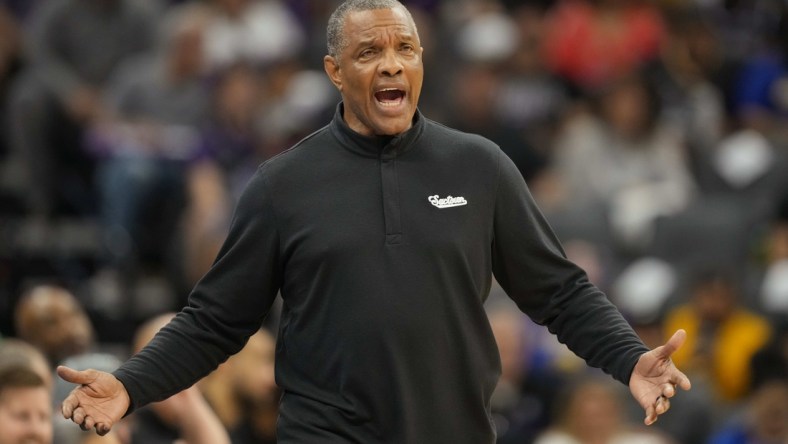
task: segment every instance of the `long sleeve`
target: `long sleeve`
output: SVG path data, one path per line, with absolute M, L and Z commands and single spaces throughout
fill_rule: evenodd
M 259 328 L 277 293 L 281 280 L 281 270 L 279 264 L 279 235 L 264 176 L 265 167 L 261 167 L 252 179 L 241 197 L 227 238 L 212 267 L 191 293 L 188 304 L 168 325 L 164 327 L 149 345 L 113 373 L 125 386 L 132 400 L 131 411 L 148 403 L 164 399 L 192 385 L 242 348 L 248 338 Z
M 567 259 L 557 238 L 536 205 L 521 176 L 512 162 L 504 156 L 500 156 L 499 176 L 495 207 L 493 258 L 493 271 L 501 286 L 517 305 L 537 323 L 544 325 L 575 353 L 592 366 L 601 368 L 627 385 L 632 370 L 640 355 L 648 350 L 643 344 L 617 309 L 600 290 L 590 283 L 584 271 Z

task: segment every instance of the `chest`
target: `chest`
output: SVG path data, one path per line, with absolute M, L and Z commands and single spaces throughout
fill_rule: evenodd
M 490 244 L 492 237 L 493 187 L 488 176 L 477 169 L 465 167 L 462 162 L 438 162 L 416 157 L 385 160 L 373 158 L 343 158 L 335 162 L 326 162 L 299 175 L 298 183 L 292 183 L 282 197 L 286 199 L 278 205 L 277 214 L 284 236 L 283 248 L 286 257 L 313 257 L 338 259 L 380 254 L 388 248 L 422 249 L 431 253 L 464 255 Z

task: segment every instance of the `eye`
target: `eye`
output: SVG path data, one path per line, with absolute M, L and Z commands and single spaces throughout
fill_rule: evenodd
M 368 59 L 374 56 L 376 52 L 377 51 L 373 48 L 369 48 L 365 49 L 359 53 L 359 58 L 362 59 Z
M 414 51 L 415 49 L 415 47 L 411 44 L 404 44 L 401 46 L 401 50 L 404 52 L 409 53 Z

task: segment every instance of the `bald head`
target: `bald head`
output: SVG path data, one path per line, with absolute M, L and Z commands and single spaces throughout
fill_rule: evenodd
M 18 337 L 35 346 L 45 354 L 51 365 L 55 365 L 68 357 L 86 352 L 90 347 L 93 341 L 93 331 L 88 317 L 77 299 L 67 290 L 61 287 L 50 285 L 39 285 L 24 294 L 17 304 L 15 312 L 15 326 Z
M 153 339 L 155 335 L 175 317 L 176 313 L 165 313 L 150 319 L 141 325 L 136 331 L 133 342 L 133 348 L 134 354 L 138 352 Z

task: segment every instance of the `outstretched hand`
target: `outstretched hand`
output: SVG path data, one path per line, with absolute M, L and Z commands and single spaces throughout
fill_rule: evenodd
M 95 428 L 96 433 L 103 436 L 109 432 L 114 424 L 118 422 L 126 412 L 130 404 L 130 398 L 123 384 L 111 374 L 91 369 L 83 371 L 79 371 L 60 365 L 57 369 L 57 375 L 68 382 L 79 384 L 62 403 L 62 414 L 66 419 L 70 419 L 84 430 Z
M 630 390 L 633 396 L 644 409 L 646 413 L 645 424 L 650 425 L 657 421 L 658 416 L 666 412 L 670 407 L 670 400 L 676 393 L 676 386 L 680 387 L 684 390 L 689 390 L 691 386 L 690 379 L 676 368 L 671 359 L 671 355 L 683 344 L 686 338 L 686 332 L 678 329 L 666 343 L 642 355 L 639 359 L 632 373 L 629 383 Z

